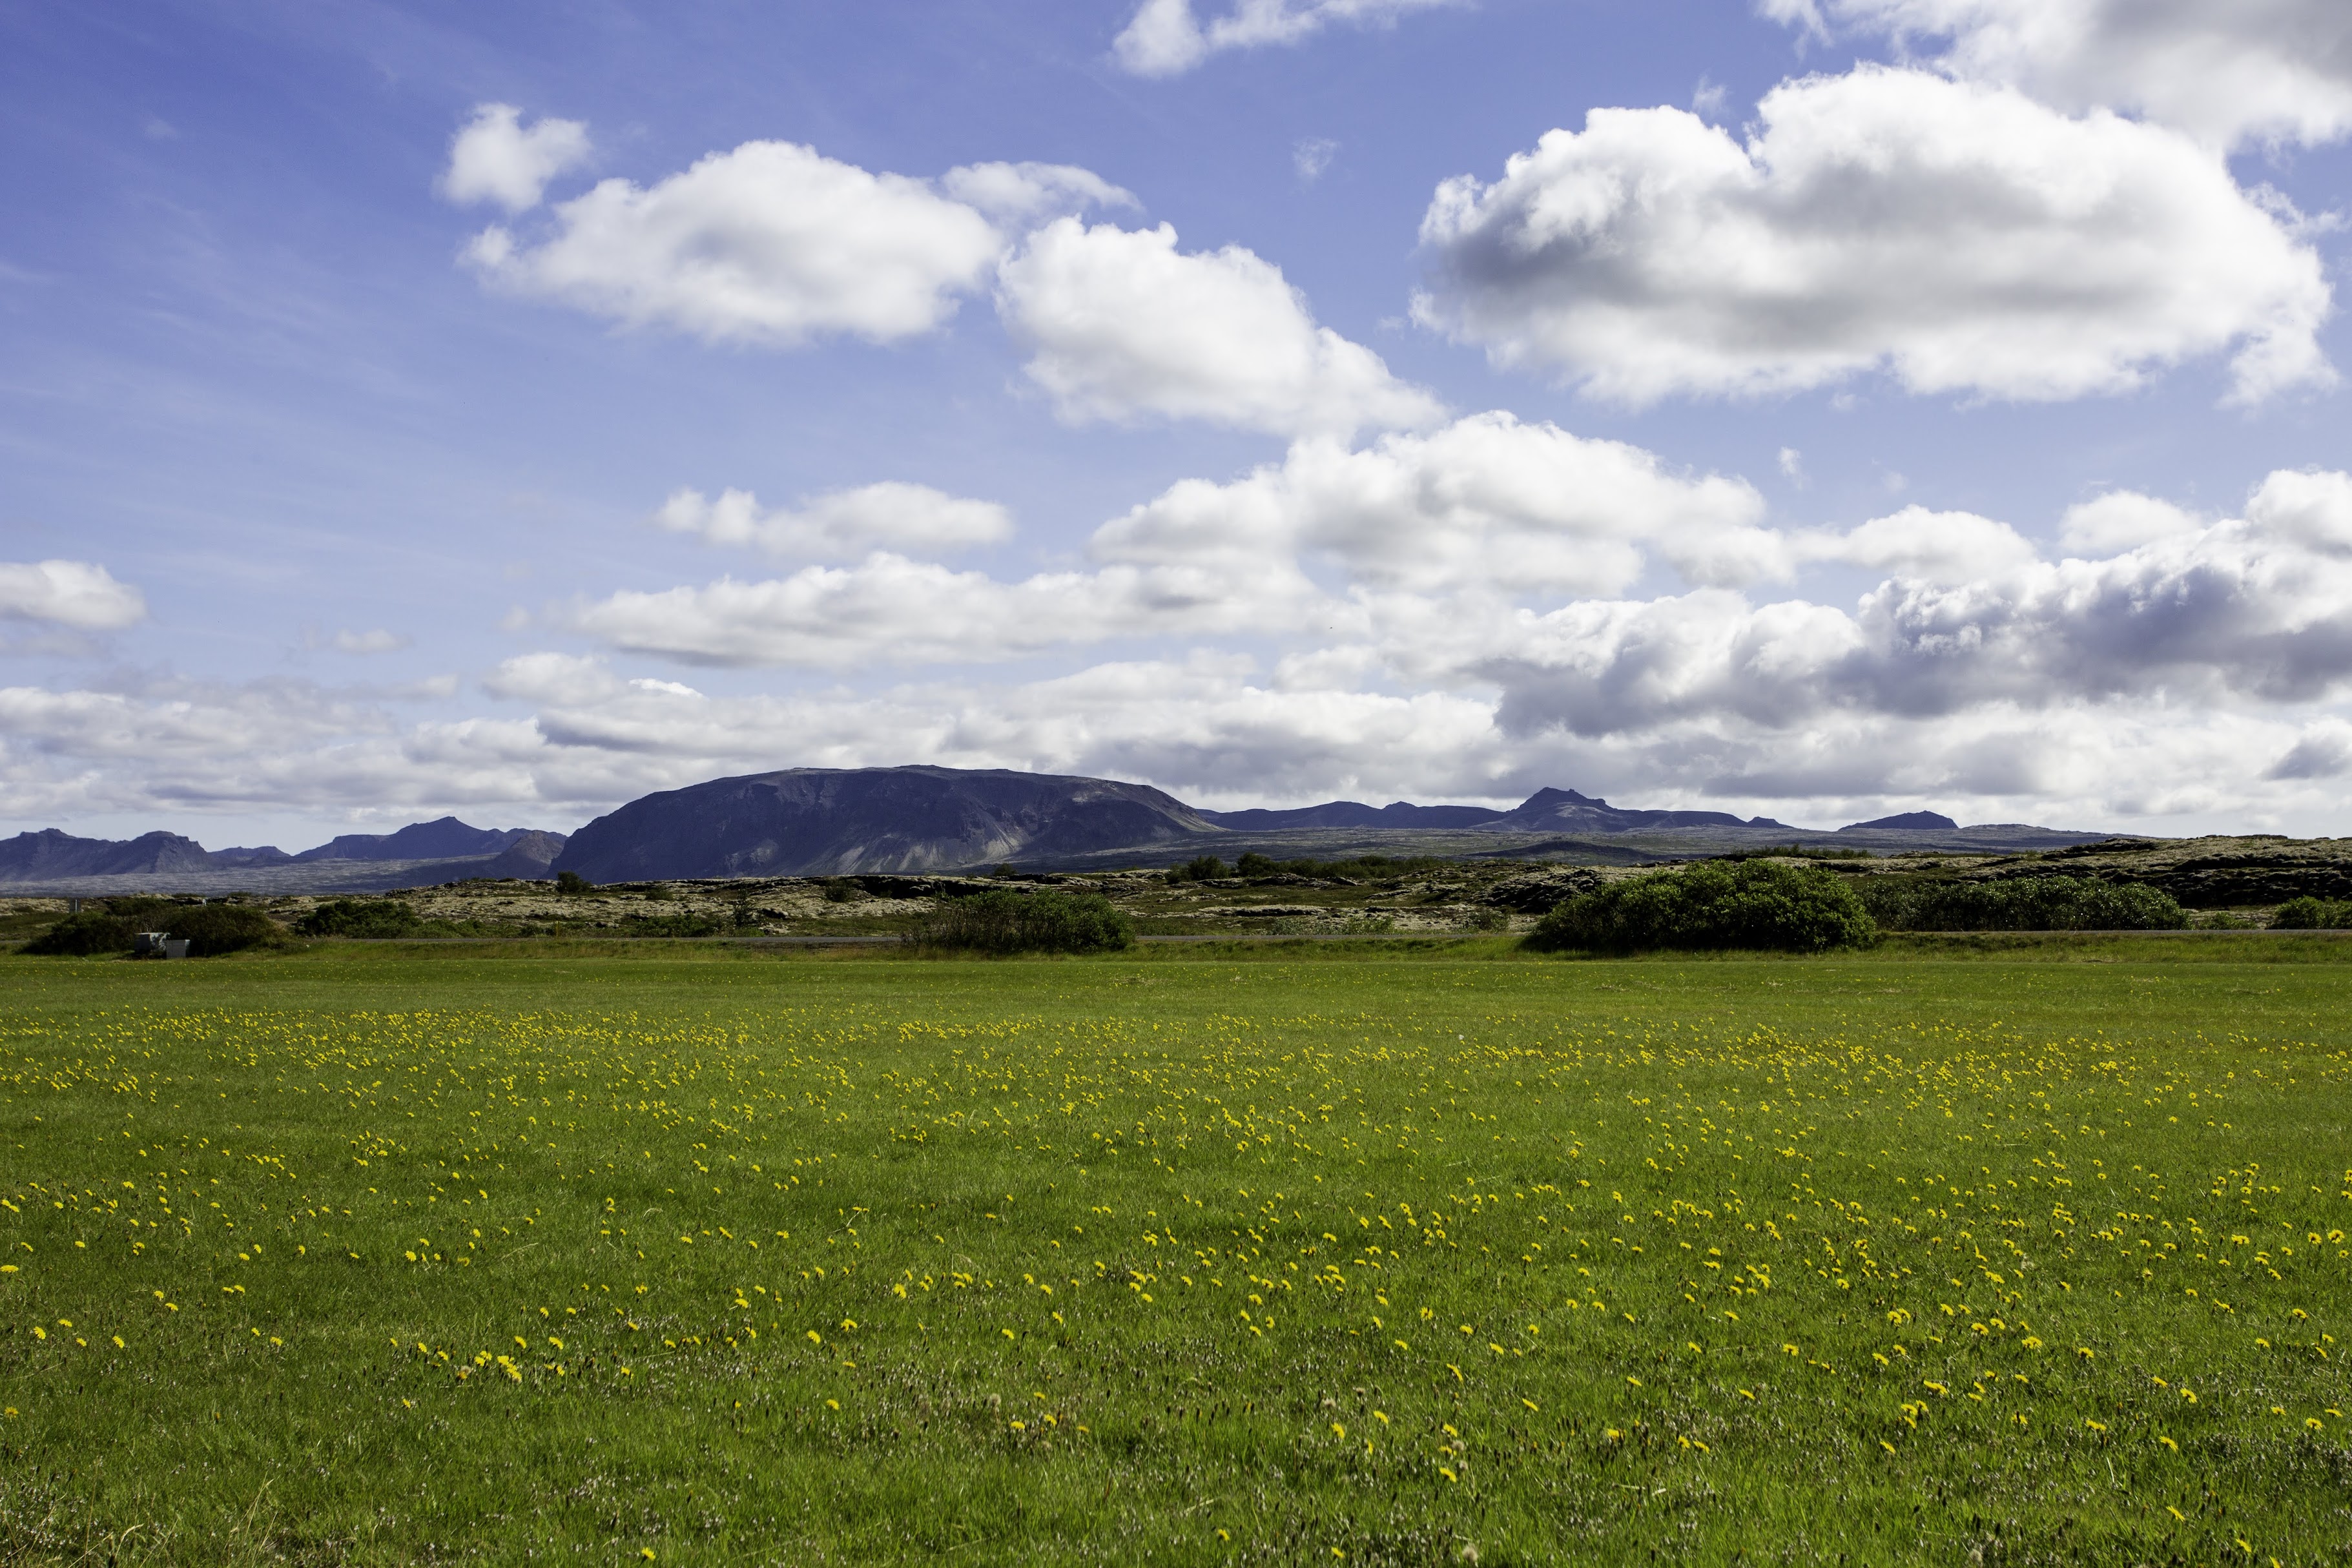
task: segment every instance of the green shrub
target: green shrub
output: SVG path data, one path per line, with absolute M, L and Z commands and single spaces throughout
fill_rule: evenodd
M 1857 878 L 1862 901 L 1883 928 L 1902 931 L 1963 931 L 2176 930 L 2187 927 L 2188 917 L 2172 895 L 2142 884 L 2111 884 L 2090 879 L 2044 876 L 1993 881 L 1969 881 L 1883 876 Z
M 568 896 L 584 894 L 593 890 L 593 885 L 578 872 L 571 870 L 565 870 L 558 873 L 555 879 L 555 889 L 559 894 Z
M 110 913 L 86 911 L 68 915 L 26 942 L 21 951 L 35 955 L 86 956 L 130 951 L 135 930 L 130 922 Z
M 1133 923 L 1099 893 L 1071 894 L 1047 889 L 1025 893 L 999 889 L 942 901 L 916 929 L 916 940 L 928 946 L 1002 954 L 1033 952 L 1079 952 L 1122 950 L 1134 944 Z
M 2269 923 L 2272 930 L 2327 930 L 2352 927 L 2352 903 L 2323 900 L 2306 894 L 2286 901 L 2274 911 Z
M 722 935 L 735 928 L 732 917 L 723 920 L 715 913 L 681 912 L 669 914 L 633 915 L 626 918 L 625 934 L 634 937 L 697 938 Z
M 1167 879 L 1171 884 L 1179 884 L 1189 881 L 1196 882 L 1225 878 L 1231 873 L 1221 858 L 1213 856 L 1201 856 L 1167 872 Z
M 295 931 L 306 936 L 339 936 L 352 938 L 392 938 L 414 934 L 421 929 L 424 922 L 411 905 L 400 900 L 341 899 L 320 903 L 296 921 Z
M 108 900 L 104 906 L 105 913 L 123 921 L 132 932 L 160 930 L 172 914 L 188 906 L 174 899 L 155 895 L 130 895 Z
M 276 941 L 283 935 L 283 929 L 259 910 L 247 906 L 215 904 L 176 909 L 163 927 L 169 936 L 189 941 L 191 957 L 217 956 Z
M 1705 862 L 1610 883 L 1558 905 L 1525 940 L 1537 952 L 1572 949 L 1614 952 L 1663 949 L 1761 949 L 1813 952 L 1869 943 L 1876 935 L 1876 926 L 1843 878 L 1815 868 L 1754 859 L 1737 863 Z

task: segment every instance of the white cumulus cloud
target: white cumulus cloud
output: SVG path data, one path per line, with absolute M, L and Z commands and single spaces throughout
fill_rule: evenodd
M 682 489 L 672 494 L 656 515 L 656 524 L 669 531 L 697 535 L 715 545 L 755 547 L 773 555 L 816 560 L 855 559 L 878 549 L 950 550 L 1002 542 L 1013 532 L 1011 513 L 996 503 L 956 497 L 921 484 L 886 481 L 808 498 L 796 509 L 763 510 L 753 493 L 730 488 L 714 501 L 696 489 Z
M 1236 0 L 1230 12 L 1202 21 L 1190 0 L 1145 0 L 1113 43 L 1113 55 L 1124 68 L 1139 76 L 1167 77 L 1189 71 L 1217 51 L 1297 43 L 1336 24 L 1385 25 L 1407 14 L 1460 0 Z
M 525 129 L 518 107 L 502 103 L 484 103 L 454 137 L 439 190 L 446 198 L 457 204 L 496 203 L 514 214 L 537 206 L 549 182 L 588 161 L 593 152 L 583 122 L 544 117 Z
M 2046 562 L 2027 557 L 1987 521 L 1906 512 L 1847 536 L 1885 552 L 1901 570 L 1847 610 L 1798 601 L 1759 605 L 1723 589 L 1651 600 L 1585 601 L 1492 625 L 1483 645 L 1454 655 L 1504 687 L 1507 721 L 1601 735 L 1687 720 L 1726 717 L 1790 729 L 1838 711 L 1926 720 L 2005 704 L 2022 710 L 2056 704 L 2161 700 L 2210 709 L 2249 700 L 2289 704 L 2335 699 L 2352 687 L 2352 475 L 2280 470 L 2255 488 L 2241 517 L 2166 533 L 2112 556 Z M 1948 561 L 1904 559 L 1903 543 L 1931 546 L 1937 531 L 1976 541 Z
M 1181 253 L 1172 226 L 1132 232 L 1065 217 L 1038 229 L 1002 266 L 998 304 L 1011 331 L 1033 352 L 1026 370 L 1067 419 L 1129 420 L 1155 415 L 1294 435 L 1429 425 L 1444 414 L 1435 397 L 1394 377 L 1376 353 L 1317 323 L 1303 299 L 1273 265 L 1238 245 L 1206 253 Z
M 1804 26 L 1819 36 L 1857 31 L 1889 36 L 1904 46 L 1938 39 L 1946 47 L 1932 62 L 1955 74 L 2016 84 L 2045 101 L 2077 110 L 2104 106 L 2134 110 L 2224 147 L 2255 138 L 2325 142 L 2352 132 L 2352 11 L 2336 0 L 1761 0 L 1765 14 Z
M 875 174 L 787 142 L 752 142 L 707 157 L 649 187 L 613 178 L 553 208 L 551 230 L 535 240 L 495 225 L 474 237 L 466 256 L 490 283 L 520 293 L 548 298 L 635 326 L 662 326 L 708 340 L 789 347 L 828 333 L 887 342 L 931 332 L 949 320 L 961 296 L 983 286 L 1007 243 L 1003 227 L 1077 205 L 1128 197 L 1085 171 L 1044 164 L 984 164 L 951 171 L 937 184 L 893 174 Z
M 2053 400 L 2129 389 L 2156 369 L 2234 348 L 2235 396 L 2249 400 L 2333 379 L 2315 334 L 2333 306 L 2321 262 L 2291 219 L 2240 191 L 2218 154 L 2179 132 L 2098 110 L 2073 119 L 2012 90 L 1914 70 L 1863 66 L 1845 75 L 1785 82 L 1765 97 L 1747 142 L 1675 108 L 1592 110 L 1582 132 L 1551 131 L 1490 185 L 1463 175 L 1440 186 L 1422 226 L 1436 276 L 1418 314 L 1505 364 L 1553 367 L 1602 397 L 1643 404 L 1674 393 L 1759 394 L 1822 385 L 1883 367 L 1912 391 Z
M 1161 565 L 1214 563 L 1238 577 L 1254 563 L 1317 558 L 1335 564 L 1354 584 L 1414 593 L 1619 592 L 1638 578 L 1652 551 L 1696 581 L 1743 581 L 1786 572 L 1785 544 L 1761 527 L 1763 500 L 1745 481 L 1675 474 L 1654 454 L 1624 443 L 1579 437 L 1548 424 L 1525 424 L 1502 412 L 1463 418 L 1429 434 L 1394 434 L 1356 451 L 1325 440 L 1297 443 L 1284 458 L 1229 484 L 1187 479 L 1102 528 L 1091 545 L 1097 559 Z
M 64 560 L 50 560 L 34 563 L 0 563 L 0 618 L 44 623 L 82 632 L 118 631 L 142 621 L 147 613 L 143 596 L 137 587 L 118 582 L 103 565 Z

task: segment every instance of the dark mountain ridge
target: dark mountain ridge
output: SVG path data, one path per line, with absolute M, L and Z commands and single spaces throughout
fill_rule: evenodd
M 1198 810 L 1199 816 L 1219 826 L 1236 831 L 1264 831 L 1307 827 L 1383 827 L 1441 828 L 1477 826 L 1506 815 L 1493 808 L 1464 805 L 1421 805 L 1401 801 L 1378 808 L 1354 801 L 1335 801 L 1314 806 L 1283 809 L 1251 808 L 1233 811 Z
M 1035 861 L 1186 840 L 1222 831 L 1189 806 L 1150 786 L 1075 776 L 909 766 L 856 770 L 795 769 L 723 779 L 645 796 L 586 825 L 572 836 L 551 868 L 601 882 L 667 879 L 924 871 L 972 867 L 1015 859 Z
M 210 868 L 214 861 L 201 845 L 182 836 L 156 830 L 128 841 L 79 838 L 53 828 L 23 833 L 0 843 L 0 881 L 25 881 L 75 877 L 187 871 Z
M 1150 786 L 1072 775 L 912 766 L 867 769 L 793 769 L 721 779 L 645 796 L 603 816 L 571 837 L 534 830 L 476 828 L 451 816 L 380 835 L 345 835 L 293 857 L 268 846 L 209 853 L 189 837 L 158 831 L 126 842 L 79 838 L 52 828 L 0 842 L 0 885 L 86 892 L 130 890 L 123 879 L 187 891 L 420 887 L 476 877 L 541 879 L 568 869 L 596 882 L 708 878 L 943 872 L 1013 861 L 1028 867 L 1171 863 L 1203 852 L 1310 858 L 1370 853 L 1469 858 L 1521 857 L 1635 863 L 1817 839 L 1887 851 L 1936 847 L 2002 853 L 2079 844 L 2104 837 L 2011 825 L 1961 828 L 1938 813 L 1909 812 L 1827 832 L 1707 810 L 1622 808 L 1570 789 L 1540 788 L 1514 808 L 1339 801 L 1293 809 L 1200 811 Z
M 300 867 L 322 886 L 420 886 L 473 876 L 544 879 L 564 843 L 564 835 L 528 829 L 479 830 L 448 817 L 382 835 L 346 835 L 300 855 L 289 856 L 274 847 L 234 847 L 212 853 L 186 837 L 160 831 L 125 841 L 78 837 L 54 828 L 24 833 L 0 842 L 0 885 L 53 885 L 100 878 L 168 879 L 191 891 L 215 885 L 230 891 L 246 874 L 265 873 L 269 885 L 299 891 L 305 879 L 288 881 L 289 868 Z M 383 866 L 383 876 L 352 875 L 353 866 Z
M 344 835 L 291 858 L 298 862 L 332 859 L 363 861 L 436 859 L 500 854 L 533 829 L 477 829 L 451 816 L 430 822 L 413 824 L 385 835 Z

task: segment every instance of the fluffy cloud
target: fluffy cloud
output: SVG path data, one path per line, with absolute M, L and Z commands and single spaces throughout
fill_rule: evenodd
M 1845 533 L 1824 531 L 1804 534 L 1791 542 L 1792 553 L 1801 560 L 1837 563 L 1930 583 L 1954 584 L 1995 576 L 2024 566 L 2039 559 L 2035 546 L 2008 524 L 1965 512 L 1937 512 L 1914 505 L 1890 516 L 1872 520 Z
M 685 488 L 674 493 L 656 515 L 657 525 L 673 531 L 695 534 L 716 545 L 751 545 L 777 556 L 820 560 L 855 559 L 880 547 L 942 551 L 1001 542 L 1013 534 L 1012 515 L 999 504 L 955 497 L 923 485 L 887 481 L 810 498 L 797 510 L 761 510 L 753 493 L 730 488 L 714 502 L 698 490 Z
M 1145 0 L 1114 42 L 1113 54 L 1124 68 L 1135 74 L 1154 77 L 1174 76 L 1193 68 L 1212 54 L 1228 49 L 1295 43 L 1338 23 L 1384 25 L 1408 13 L 1456 2 L 1453 0 L 1237 0 L 1232 11 L 1202 25 L 1190 0 Z
M 63 560 L 52 560 L 33 563 L 0 563 L 0 618 L 43 623 L 85 633 L 124 629 L 144 618 L 147 607 L 139 588 L 118 582 L 102 565 Z
M 1971 581 L 1894 576 L 1863 597 L 1853 612 L 1799 601 L 1752 606 L 1742 595 L 1717 590 L 1646 601 L 1585 601 L 1491 628 L 1485 655 L 1456 654 L 1504 689 L 1503 721 L 1522 730 L 1559 726 L 1582 735 L 1612 734 L 1693 719 L 1729 718 L 1766 727 L 1792 728 L 1836 711 L 1933 719 L 2002 704 L 2017 708 L 2130 700 L 2223 706 L 2231 701 L 2305 702 L 2338 696 L 2352 680 L 2352 475 L 2279 471 L 2252 495 L 2242 517 L 2163 536 L 2106 559 L 2015 560 Z
M 1423 321 L 1486 347 L 1499 363 L 1556 367 L 1599 395 L 1642 404 L 1673 393 L 1756 394 L 1822 385 L 1884 366 L 1913 391 L 2050 400 L 2131 388 L 2151 369 L 2235 347 L 2236 395 L 2246 400 L 2333 378 L 2314 335 L 2332 307 L 2320 260 L 2285 218 L 2240 192 L 2218 156 L 2180 133 L 2099 111 L 2071 119 L 2008 89 L 1951 80 L 1922 71 L 1868 67 L 1782 84 L 1760 102 L 1759 129 L 1746 144 L 1678 109 L 1593 110 L 1583 132 L 1551 131 L 1490 186 L 1465 175 L 1441 185 L 1422 226 L 1436 283 L 1418 307 Z
M 1764 12 L 1827 37 L 1834 31 L 1881 33 L 1906 46 L 1917 39 L 1945 39 L 1948 49 L 1934 63 L 1954 74 L 2014 84 L 2045 100 L 2078 110 L 2102 106 L 2133 110 L 2224 147 L 2252 137 L 2325 142 L 2352 132 L 2352 15 L 2336 0 L 1761 0 Z
M 2060 541 L 2066 548 L 2085 554 L 2113 553 L 2154 542 L 2196 531 L 2202 524 L 2197 515 L 2158 499 L 2130 491 L 2113 491 L 2068 509 L 2061 521 Z
M 552 230 L 534 243 L 495 225 L 471 241 L 467 258 L 494 286 L 561 301 L 635 326 L 662 326 L 711 341 L 788 346 L 835 332 L 886 342 L 928 333 L 946 322 L 962 295 L 982 287 L 1006 244 L 1001 226 L 1125 195 L 1082 170 L 1036 164 L 985 164 L 952 171 L 937 184 L 893 174 L 874 174 L 790 142 L 753 142 L 714 154 L 647 188 L 613 178 L 553 208 Z
M 501 103 L 481 104 L 452 140 L 449 163 L 439 183 L 440 194 L 456 204 L 495 203 L 516 214 L 538 205 L 547 184 L 562 174 L 587 162 L 593 152 L 584 123 L 544 117 L 525 130 L 518 107 Z
M 1033 234 L 1000 271 L 997 302 L 1008 326 L 1034 353 L 1026 371 L 1068 419 L 1129 420 L 1146 416 L 1189 418 L 1288 435 L 1425 425 L 1443 416 L 1434 397 L 1393 377 L 1377 354 L 1316 323 L 1303 299 L 1276 268 L 1240 246 L 1208 253 L 1181 254 L 1172 227 L 1129 231 L 1063 218 Z
M 1240 578 L 1257 562 L 1321 559 L 1366 588 L 1419 593 L 1621 592 L 1639 576 L 1652 550 L 1696 581 L 1745 581 L 1787 570 L 1785 543 L 1761 528 L 1762 499 L 1744 481 L 1675 475 L 1653 453 L 1619 442 L 1580 438 L 1548 424 L 1526 425 L 1501 412 L 1465 417 L 1426 435 L 1391 435 L 1359 451 L 1319 440 L 1297 444 L 1285 458 L 1230 484 L 1187 480 L 1099 530 L 1091 547 L 1097 559 L 1165 566 L 1209 563 Z
M 1089 544 L 1094 570 L 1043 574 L 1012 584 L 883 551 L 848 567 L 809 566 L 782 579 L 617 594 L 576 611 L 572 626 L 616 647 L 706 664 L 822 668 L 991 661 L 1118 639 L 1247 633 L 1275 637 L 1360 619 L 1346 593 L 1318 590 L 1309 568 L 1333 567 L 1349 589 L 1439 595 L 1621 591 L 1639 577 L 1653 552 L 1695 581 L 1740 581 L 1787 574 L 1800 558 L 1787 539 L 1761 528 L 1762 500 L 1741 481 L 1673 474 L 1650 452 L 1488 413 L 1422 435 L 1392 435 L 1362 450 L 1312 439 L 1234 483 L 1186 480 L 1098 530 Z M 801 514 L 760 514 L 751 497 L 730 491 L 716 503 L 688 490 L 664 509 L 666 524 L 731 543 L 776 539 L 781 553 L 828 538 L 823 501 Z M 898 487 L 935 503 L 974 508 L 914 487 Z

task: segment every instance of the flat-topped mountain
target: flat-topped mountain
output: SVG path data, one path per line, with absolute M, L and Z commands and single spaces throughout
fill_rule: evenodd
M 335 860 L 373 861 L 448 859 L 500 854 L 534 830 L 475 828 L 451 816 L 430 822 L 414 824 L 384 835 L 344 835 L 291 858 L 296 861 Z
M 1221 832 L 1192 808 L 1152 787 L 1083 777 L 923 766 L 866 769 L 795 769 L 719 780 L 643 797 L 578 829 L 552 867 L 596 882 L 747 876 L 798 876 L 960 868 L 1018 859 L 1033 862 L 1135 847 L 1163 846 Z
M 1253 808 L 1224 812 L 1202 810 L 1197 814 L 1211 823 L 1231 830 L 1254 832 L 1304 828 L 1450 828 L 1476 826 L 1494 821 L 1506 814 L 1492 808 L 1465 805 L 1423 805 L 1399 801 L 1379 808 L 1354 801 L 1335 801 L 1314 806 L 1282 809 Z

